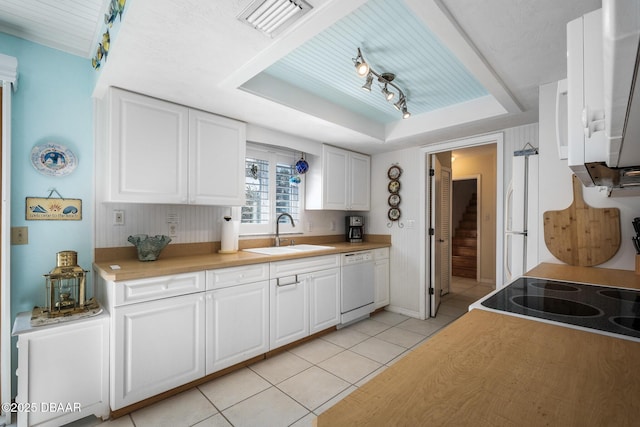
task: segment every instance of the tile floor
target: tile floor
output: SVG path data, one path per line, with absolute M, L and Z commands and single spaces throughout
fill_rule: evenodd
M 444 296 L 437 316 L 424 321 L 385 311 L 352 325 L 184 392 L 115 420 L 103 422 L 92 416 L 67 425 L 74 427 L 127 427 L 192 426 L 201 427 L 234 426 L 311 426 L 314 418 L 435 334 L 442 328 L 466 312 L 469 304 L 493 290 L 493 285 L 478 283 L 470 279 L 454 278 L 450 293 Z

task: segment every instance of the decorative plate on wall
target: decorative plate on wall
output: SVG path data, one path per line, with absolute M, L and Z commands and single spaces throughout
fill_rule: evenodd
M 397 221 L 400 217 L 401 214 L 399 209 L 397 208 L 390 208 L 388 212 L 388 216 L 389 220 L 393 221 Z
M 391 194 L 388 199 L 388 202 L 389 206 L 393 207 L 397 207 L 400 203 L 401 199 L 399 194 Z
M 396 180 L 393 180 L 389 182 L 388 187 L 388 191 L 393 194 L 398 193 L 400 189 L 400 182 Z
M 397 180 L 401 175 L 402 174 L 402 170 L 399 166 L 395 165 L 390 167 L 388 171 L 388 175 L 389 179 L 393 180 Z
M 74 171 L 77 166 L 78 160 L 74 153 L 66 147 L 58 144 L 49 143 L 34 146 L 31 152 L 31 161 L 34 168 L 44 175 L 57 176 L 62 176 L 67 175 Z

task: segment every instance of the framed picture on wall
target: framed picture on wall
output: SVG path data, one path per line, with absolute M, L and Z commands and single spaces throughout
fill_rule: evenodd
M 82 199 L 76 199 L 48 198 L 26 197 L 26 220 L 82 220 Z

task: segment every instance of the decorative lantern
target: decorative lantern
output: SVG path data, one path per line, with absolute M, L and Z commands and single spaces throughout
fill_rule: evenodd
M 41 313 L 50 317 L 67 316 L 73 314 L 85 312 L 87 310 L 86 303 L 86 271 L 77 265 L 77 252 L 73 251 L 62 251 L 57 253 L 57 265 L 49 274 L 45 274 L 47 298 L 46 296 L 45 310 Z

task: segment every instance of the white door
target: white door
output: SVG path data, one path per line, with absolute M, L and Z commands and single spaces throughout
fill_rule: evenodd
M 109 163 L 107 180 L 109 186 L 106 197 L 107 201 L 120 202 L 163 203 L 187 203 L 188 134 L 188 108 L 145 96 L 116 89 L 111 89 L 111 125 L 107 159 Z
M 298 276 L 294 275 L 270 280 L 270 350 L 271 350 L 305 337 L 309 335 L 309 300 L 308 287 L 305 281 L 300 280 Z
M 375 308 L 377 309 L 389 305 L 390 301 L 389 282 L 390 281 L 389 274 L 390 271 L 389 258 L 376 260 L 374 264 L 375 297 Z
M 348 173 L 348 151 L 329 146 L 323 145 L 323 171 L 323 208 L 327 210 L 346 210 L 348 202 L 349 181 Z
M 309 299 L 310 305 L 309 316 L 309 333 L 312 334 L 334 326 L 338 324 L 340 320 L 340 268 L 334 268 L 334 269 L 318 271 L 304 275 L 299 276 L 300 281 L 307 281 L 309 288 Z
M 431 184 L 431 228 L 435 231 L 431 243 L 431 279 L 432 283 L 431 306 L 431 317 L 435 317 L 439 308 L 441 294 L 449 292 L 451 273 L 451 186 L 452 176 L 450 168 L 442 167 L 436 155 L 431 155 L 431 162 L 433 173 Z
M 113 333 L 114 355 L 111 388 L 113 410 L 121 408 L 202 377 L 205 373 L 205 345 L 204 341 L 205 319 L 205 299 L 204 292 L 192 294 L 114 308 L 115 326 Z
M 206 371 L 207 375 L 269 351 L 269 282 L 265 280 L 260 282 L 214 290 L 206 293 Z
M 233 206 L 242 206 L 245 202 L 245 190 L 244 183 L 245 177 L 246 127 L 244 123 L 197 110 L 189 110 L 189 203 L 197 204 Z
M 371 180 L 370 171 L 370 157 L 359 153 L 349 153 L 350 177 L 350 190 L 349 201 L 347 206 L 347 210 L 366 211 L 370 210 L 370 184 Z

